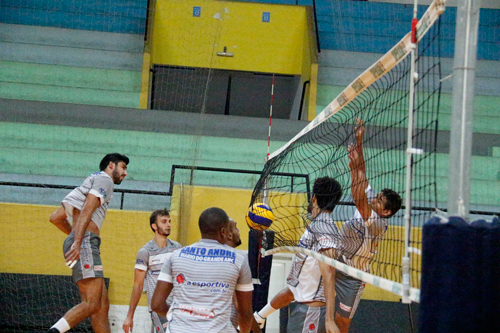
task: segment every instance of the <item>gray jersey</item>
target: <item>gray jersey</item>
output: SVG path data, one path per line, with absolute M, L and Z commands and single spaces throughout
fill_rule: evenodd
M 365 222 L 358 210 L 356 210 L 355 215 L 348 221 L 343 224 L 340 231 L 341 241 L 341 248 L 342 260 L 347 264 L 355 268 L 368 272 L 371 261 L 376 253 L 376 249 L 379 242 L 383 237 L 388 227 L 388 220 L 379 216 L 373 211 L 370 217 Z M 376 196 L 371 187 L 369 185 L 365 190 L 369 203 Z
M 215 240 L 204 239 L 189 246 L 175 251 L 167 260 L 161 271 L 158 280 L 173 283 L 173 302 L 167 315 L 169 331 L 178 333 L 183 332 L 229 332 L 234 333 L 236 331 L 230 320 L 233 291 L 252 291 L 253 287 L 251 275 L 247 257 L 242 253 L 226 245 L 221 244 Z
M 103 171 L 97 172 L 86 178 L 82 185 L 71 191 L 63 200 L 63 204 L 67 204 L 81 211 L 83 208 L 87 195 L 90 193 L 94 195 L 100 199 L 100 205 L 93 214 L 91 219 L 97 226 L 100 230 L 104 220 L 109 202 L 113 196 L 114 183 L 111 177 Z M 69 221 L 72 222 L 72 211 L 66 209 Z
M 154 239 L 144 245 L 138 252 L 136 260 L 135 268 L 147 272 L 146 274 L 144 288 L 147 294 L 148 306 L 149 311 L 151 311 L 151 299 L 155 289 L 158 277 L 167 257 L 175 250 L 181 248 L 180 244 L 174 241 L 167 239 L 167 244 L 165 248 L 159 248 Z
M 292 267 L 287 280 L 288 287 L 292 291 L 296 302 L 325 301 L 324 290 L 318 262 L 315 258 L 299 253 L 295 255 L 292 263 Z M 326 249 L 334 248 L 335 249 L 339 247 L 339 232 L 334 222 L 329 213 L 321 213 L 310 224 L 300 239 L 298 246 L 306 248 L 316 252 Z

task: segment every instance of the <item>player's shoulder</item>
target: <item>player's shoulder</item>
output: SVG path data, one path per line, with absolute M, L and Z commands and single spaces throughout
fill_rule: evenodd
M 168 239 L 167 240 L 167 244 L 166 249 L 167 247 L 168 252 L 173 252 L 178 249 L 182 248 L 181 244 L 175 241 Z
M 145 245 L 140 248 L 139 252 L 146 252 L 148 253 L 155 249 L 156 246 L 157 248 L 156 244 L 153 238 L 153 240 L 148 241 Z
M 89 178 L 100 181 L 105 182 L 109 182 L 113 183 L 112 177 L 107 174 L 107 173 L 103 171 L 98 171 L 100 172 L 95 172 L 90 175 Z

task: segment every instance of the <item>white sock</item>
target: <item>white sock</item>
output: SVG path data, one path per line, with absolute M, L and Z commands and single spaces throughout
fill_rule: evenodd
M 266 318 L 270 315 L 276 311 L 277 311 L 277 309 L 273 308 L 269 302 L 267 305 L 258 312 L 258 315 L 262 317 L 262 318 Z
M 67 332 L 71 328 L 65 318 L 63 317 L 54 325 L 50 328 L 56 328 L 61 333 Z

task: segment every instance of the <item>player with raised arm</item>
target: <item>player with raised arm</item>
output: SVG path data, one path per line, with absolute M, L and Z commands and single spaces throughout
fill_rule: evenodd
M 287 279 L 287 287 L 280 292 L 260 311 L 255 313 L 254 315 L 261 328 L 264 326 L 265 318 L 276 310 L 289 304 L 293 301 L 297 302 L 291 312 L 288 323 L 288 332 L 292 333 L 311 332 L 340 332 L 334 320 L 335 316 L 335 268 L 318 261 L 312 257 L 299 253 L 294 256 L 291 270 Z M 311 215 L 312 220 L 300 240 L 298 246 L 306 248 L 333 257 L 338 246 L 338 230 L 331 216 L 332 212 L 342 196 L 342 190 L 340 185 L 334 178 L 325 177 L 316 179 L 308 209 Z
M 375 254 L 378 243 L 383 237 L 387 229 L 388 224 L 387 219 L 392 216 L 400 209 L 402 201 L 400 196 L 393 190 L 385 189 L 375 196 L 367 181 L 362 144 L 364 135 L 364 129 L 362 120 L 358 118 L 355 130 L 356 144 L 348 147 L 353 199 L 357 208 L 353 218 L 343 224 L 339 234 L 338 247 L 336 253 L 330 253 L 328 256 L 364 271 L 368 271 L 371 260 Z M 335 275 L 336 302 L 335 307 L 335 321 L 341 333 L 347 333 L 352 319 L 359 303 L 364 286 L 363 282 L 336 270 Z M 271 302 L 254 315 L 261 328 L 264 326 L 265 320 L 268 316 L 277 310 L 290 304 L 294 299 L 293 294 L 285 288 L 273 298 Z
M 368 182 L 367 178 L 362 144 L 365 130 L 361 119 L 357 117 L 357 126 L 355 130 L 356 144 L 349 145 L 348 150 L 349 165 L 351 172 L 351 186 L 352 196 L 357 209 L 353 217 L 342 225 L 340 232 L 341 240 L 340 256 L 338 260 L 363 271 L 369 272 L 371 262 L 375 254 L 379 241 L 383 238 L 388 227 L 388 219 L 398 212 L 402 204 L 402 200 L 398 193 L 390 189 L 383 189 L 380 193 L 375 194 Z M 337 304 L 336 321 L 342 333 L 347 333 L 352 319 L 359 303 L 365 284 L 360 280 L 338 271 L 336 278 Z
M 151 228 L 154 233 L 154 238 L 144 245 L 139 251 L 137 255 L 134 273 L 134 281 L 128 313 L 122 327 L 126 333 L 132 332 L 134 314 L 142 293 L 145 282 L 146 284 L 145 289 L 147 293 L 148 309 L 150 311 L 152 323 L 152 333 L 164 333 L 166 328 L 167 322 L 165 318 L 159 316 L 154 312 L 151 311 L 151 300 L 156 284 L 158 276 L 162 267 L 166 260 L 167 256 L 182 246 L 178 243 L 167 238 L 171 231 L 171 218 L 167 209 L 155 210 L 151 215 L 149 223 Z
M 86 178 L 82 185 L 69 193 L 62 201 L 62 206 L 51 215 L 50 220 L 56 227 L 68 235 L 64 242 L 63 249 L 67 265 L 72 269 L 73 280 L 78 286 L 82 301 L 70 310 L 54 325 L 46 332 L 55 333 L 61 333 L 69 330 L 87 317 L 91 317 L 93 329 L 97 333 L 110 333 L 110 328 L 108 319 L 109 301 L 104 281 L 103 268 L 100 256 L 100 230 L 105 218 L 108 205 L 113 195 L 114 185 L 121 183 L 127 174 L 128 157 L 117 153 L 105 155 L 100 164 L 100 172 L 97 172 Z
M 213 333 L 237 332 L 230 320 L 233 292 L 237 296 L 240 333 L 246 333 L 250 331 L 252 320 L 252 311 L 251 306 L 253 285 L 247 256 L 226 245 L 233 232 L 228 216 L 222 209 L 213 207 L 202 212 L 199 219 L 199 226 L 202 238 L 199 242 L 175 251 L 166 261 L 161 271 L 151 303 L 152 309 L 161 316 L 166 316 L 168 320 L 167 332 L 202 332 Z M 173 296 L 173 301 L 170 307 L 165 302 L 171 292 Z

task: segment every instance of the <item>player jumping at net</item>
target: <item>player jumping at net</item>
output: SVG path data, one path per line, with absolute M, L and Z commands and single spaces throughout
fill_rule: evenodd
M 171 220 L 169 212 L 165 209 L 155 211 L 151 214 L 149 223 L 151 228 L 154 233 L 154 238 L 144 245 L 139 251 L 137 255 L 134 273 L 134 281 L 128 313 L 122 327 L 126 333 L 132 332 L 134 314 L 142 293 L 145 282 L 146 284 L 147 300 L 152 322 L 152 333 L 164 333 L 166 328 L 167 323 L 166 318 L 160 317 L 156 313 L 151 311 L 151 300 L 156 284 L 159 273 L 168 256 L 175 250 L 182 246 L 178 243 L 167 238 L 171 231 Z
M 364 129 L 362 120 L 358 118 L 355 130 L 356 144 L 348 147 L 348 155 L 351 174 L 352 195 L 357 209 L 353 217 L 343 224 L 339 234 L 338 247 L 334 258 L 349 265 L 364 271 L 368 271 L 371 260 L 375 254 L 378 243 L 383 237 L 388 227 L 387 219 L 397 213 L 401 206 L 402 200 L 398 193 L 386 188 L 375 196 L 367 180 L 362 144 L 364 135 Z M 335 288 L 336 294 L 335 303 L 335 321 L 341 333 L 347 333 L 352 319 L 359 303 L 364 287 L 364 283 L 337 270 L 335 276 Z M 263 328 L 265 318 L 277 310 L 288 305 L 294 300 L 294 296 L 287 288 L 278 294 L 261 310 L 254 314 L 259 325 Z
M 287 279 L 287 287 L 277 294 L 268 305 L 254 315 L 261 328 L 264 326 L 265 318 L 278 309 L 288 305 L 293 301 L 297 302 L 291 310 L 287 327 L 287 331 L 291 333 L 313 332 L 318 333 L 331 332 L 335 333 L 340 332 L 334 320 L 335 304 L 335 269 L 332 267 L 304 254 L 299 253 L 294 256 L 291 270 Z M 342 196 L 342 190 L 340 185 L 334 178 L 324 177 L 316 179 L 313 187 L 312 196 L 308 208 L 312 221 L 300 239 L 298 246 L 331 256 L 330 251 L 334 251 L 337 247 L 338 237 L 339 232 L 331 216 L 332 212 Z
M 50 220 L 60 230 L 69 235 L 64 242 L 63 249 L 66 263 L 72 270 L 73 280 L 78 286 L 82 302 L 71 309 L 54 325 L 46 332 L 51 333 L 61 333 L 69 330 L 88 317 L 92 318 L 92 327 L 96 333 L 110 333 L 110 327 L 108 319 L 109 301 L 106 287 L 104 281 L 103 269 L 99 249 L 101 240 L 99 236 L 101 227 L 104 221 L 109 203 L 112 198 L 115 184 L 120 184 L 127 175 L 127 166 L 130 158 L 120 154 L 115 153 L 104 156 L 100 163 L 100 172 L 94 173 L 86 179 L 81 186 L 74 189 L 62 201 L 62 206 L 51 215 Z
M 168 319 L 167 332 L 183 332 L 232 333 L 237 332 L 230 319 L 233 294 L 236 294 L 240 333 L 249 333 L 252 321 L 252 312 L 251 308 L 253 285 L 247 256 L 227 245 L 228 241 L 233 234 L 232 226 L 227 215 L 222 209 L 214 207 L 202 212 L 199 219 L 199 226 L 202 238 L 199 242 L 175 251 L 166 261 L 158 278 L 157 285 L 152 298 L 152 310 Z M 173 296 L 173 301 L 170 307 L 165 302 L 171 292 Z
M 376 253 L 378 243 L 383 238 L 388 227 L 388 219 L 397 213 L 401 207 L 402 200 L 398 193 L 390 189 L 384 189 L 376 195 L 368 183 L 362 146 L 365 130 L 361 119 L 357 117 L 357 126 L 355 130 L 356 144 L 349 144 L 348 149 L 349 166 L 351 171 L 351 186 L 352 196 L 357 209 L 353 217 L 342 225 L 340 232 L 341 240 L 340 256 L 338 260 L 362 271 L 369 272 L 371 262 Z M 342 333 L 347 333 L 352 319 L 359 303 L 365 284 L 360 280 L 337 270 L 336 281 L 337 298 L 336 302 L 337 306 L 336 321 Z

